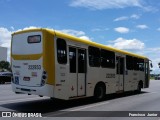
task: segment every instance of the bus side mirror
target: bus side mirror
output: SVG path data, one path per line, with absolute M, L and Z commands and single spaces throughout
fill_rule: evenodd
M 152 62 L 151 64 L 150 62 L 150 67 L 153 68 Z

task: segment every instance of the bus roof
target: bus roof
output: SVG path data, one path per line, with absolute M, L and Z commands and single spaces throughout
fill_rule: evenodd
M 147 57 L 136 54 L 122 50 L 118 49 L 108 46 L 104 45 L 88 40 L 83 39 L 76 37 L 74 37 L 74 36 L 63 33 L 62 32 L 51 29 L 45 28 L 36 28 L 34 29 L 30 29 L 18 31 L 13 33 L 12 36 L 16 34 L 20 34 L 28 32 L 44 31 L 46 31 L 58 37 L 63 38 L 70 40 L 71 40 L 83 43 L 89 45 L 96 47 L 97 47 L 108 50 L 113 51 L 127 55 L 128 55 L 140 58 L 149 60 Z

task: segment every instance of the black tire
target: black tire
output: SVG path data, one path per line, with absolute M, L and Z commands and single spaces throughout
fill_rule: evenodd
M 137 87 L 136 93 L 138 94 L 142 93 L 141 92 L 142 87 L 140 83 L 139 83 Z
M 52 97 L 49 97 L 51 98 L 49 99 L 54 101 L 56 99 Z
M 105 91 L 105 86 L 100 84 L 101 85 L 97 85 L 94 91 L 94 96 L 97 101 L 103 100 L 104 99 L 106 90 Z
M 2 79 L 1 84 L 5 84 L 5 80 L 4 82 Z
M 50 100 L 55 101 L 53 102 L 57 101 L 61 100 L 53 97 L 50 97 Z

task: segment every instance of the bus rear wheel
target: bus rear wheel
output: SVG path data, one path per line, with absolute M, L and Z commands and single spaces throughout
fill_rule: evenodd
M 6 83 L 2 80 L 0 83 L 0 84 L 4 84 Z
M 106 93 L 105 86 L 102 84 L 100 84 L 96 86 L 94 92 L 94 96 L 97 101 L 103 100 L 105 96 L 105 91 Z

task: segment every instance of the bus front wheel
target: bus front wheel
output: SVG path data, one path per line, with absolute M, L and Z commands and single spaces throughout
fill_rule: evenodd
M 141 81 L 140 81 L 137 87 L 136 93 L 140 94 L 141 92 L 141 90 L 143 86 L 143 82 Z

